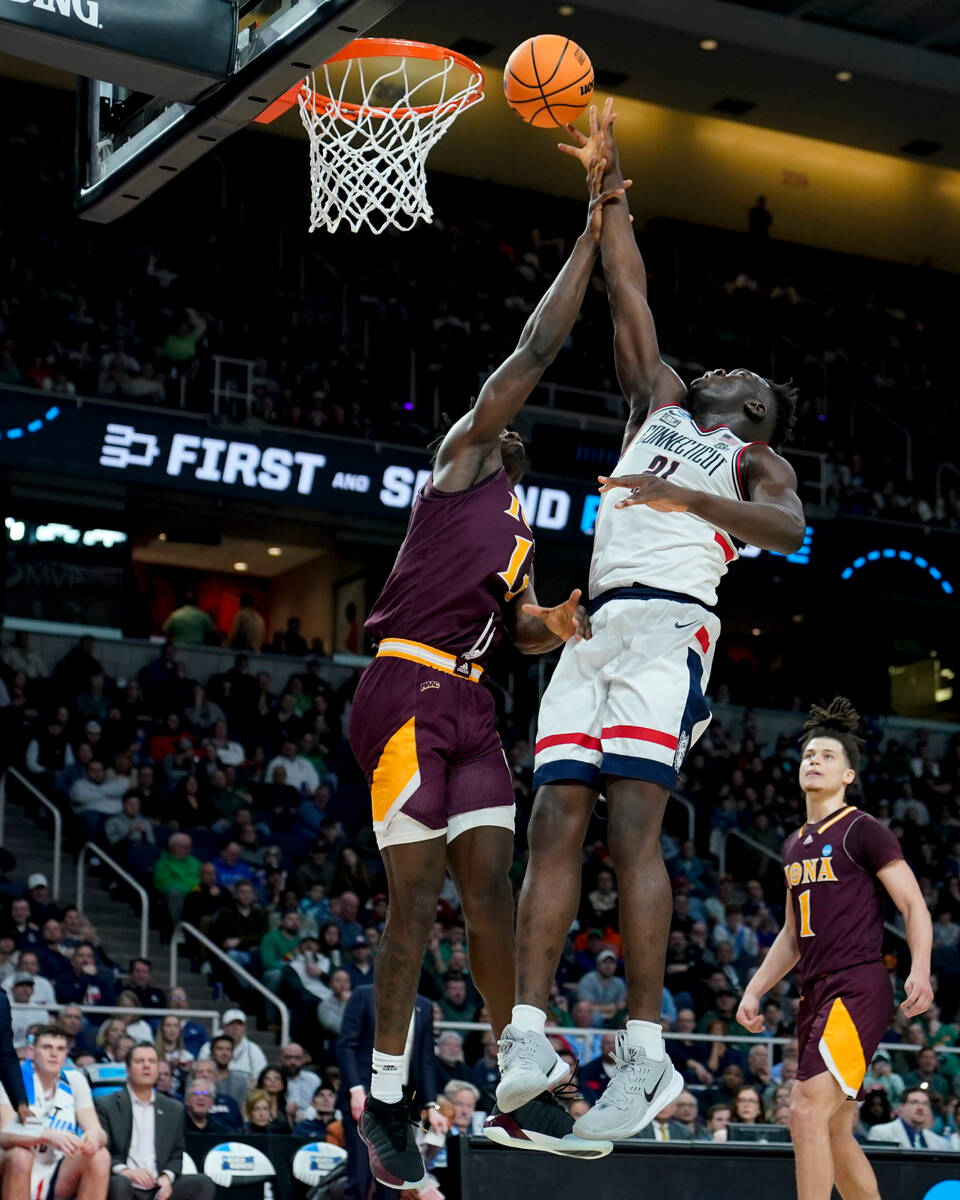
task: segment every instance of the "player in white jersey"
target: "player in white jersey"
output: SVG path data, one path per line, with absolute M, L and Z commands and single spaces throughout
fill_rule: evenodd
M 19 1123 L 5 1091 L 0 1087 L 0 1146 L 3 1150 L 0 1168 L 3 1200 L 104 1200 L 108 1189 L 111 1159 L 106 1147 L 107 1138 L 95 1111 L 89 1085 L 81 1071 L 64 1069 L 69 1038 L 62 1031 L 50 1025 L 40 1027 L 34 1036 L 33 1059 L 22 1063 L 23 1079 L 29 1107 L 33 1115 L 27 1126 Z
M 711 720 L 705 692 L 720 627 L 713 610 L 718 582 L 737 555 L 736 540 L 787 554 L 801 546 L 806 528 L 793 470 L 771 447 L 781 444 L 792 422 L 796 393 L 745 369 L 710 371 L 687 387 L 661 357 L 646 296 L 646 274 L 622 195 L 604 218 L 601 251 L 615 331 L 616 366 L 629 409 L 622 456 L 613 476 L 603 477 L 589 585 L 592 640 L 567 644 L 541 704 L 535 759 L 536 800 L 529 829 L 530 858 L 519 906 L 517 1004 L 500 1043 L 499 1108 L 510 1111 L 555 1078 L 557 1057 L 543 1033 L 549 993 L 565 938 L 579 905 L 582 842 L 601 789 L 608 805 L 608 842 L 619 884 L 620 931 L 626 964 L 629 1020 L 617 1043 L 615 1072 L 603 1096 L 573 1127 L 580 1137 L 619 1139 L 635 1135 L 682 1090 L 682 1080 L 665 1054 L 659 1021 L 672 896 L 660 849 L 661 819 L 683 757 Z M 612 165 L 603 186 L 616 187 L 621 178 L 609 100 L 601 123 L 592 108 L 590 139 L 572 129 L 577 157 L 602 156 Z

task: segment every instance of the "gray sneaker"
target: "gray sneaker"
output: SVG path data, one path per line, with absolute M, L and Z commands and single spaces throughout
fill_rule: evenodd
M 545 1035 L 508 1025 L 504 1030 L 498 1043 L 498 1062 L 501 1078 L 496 1090 L 497 1107 L 504 1113 L 511 1112 L 563 1081 L 570 1073 L 570 1068 L 556 1053 Z
M 640 1050 L 627 1046 L 625 1030 L 617 1034 L 614 1061 L 617 1069 L 606 1089 L 595 1105 L 574 1124 L 573 1131 L 579 1138 L 621 1140 L 634 1136 L 650 1123 L 658 1113 L 679 1096 L 683 1088 L 683 1077 L 676 1071 L 669 1057 L 660 1060 L 648 1058 Z

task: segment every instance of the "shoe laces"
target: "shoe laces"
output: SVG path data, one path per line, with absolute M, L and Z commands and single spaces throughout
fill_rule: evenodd
M 407 1103 L 403 1102 L 397 1106 L 385 1104 L 372 1114 L 384 1130 L 394 1149 L 401 1152 L 407 1148 L 408 1128 L 411 1123 L 411 1113 Z
M 521 1031 L 519 1035 L 504 1033 L 498 1041 L 498 1052 L 503 1055 L 504 1062 L 509 1056 L 531 1061 L 537 1058 L 538 1048 L 535 1035 L 530 1031 Z
M 617 1069 L 597 1104 L 622 1106 L 628 1102 L 628 1096 L 643 1091 L 656 1067 L 666 1064 L 648 1058 L 638 1049 L 627 1045 L 627 1035 L 625 1030 L 617 1033 L 613 1061 Z

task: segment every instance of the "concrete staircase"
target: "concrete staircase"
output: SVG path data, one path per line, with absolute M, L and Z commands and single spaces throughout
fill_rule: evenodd
M 140 901 L 135 895 L 131 904 L 125 898 L 131 894 L 125 884 L 117 896 L 107 888 L 113 875 L 108 869 L 99 875 L 90 869 L 88 851 L 83 912 L 95 927 L 106 953 L 125 972 L 131 959 L 140 953 Z M 10 877 L 24 883 L 33 872 L 43 873 L 53 886 L 53 830 L 44 819 L 47 812 L 33 796 L 19 785 L 8 780 L 4 845 L 16 858 L 16 866 Z M 207 976 L 189 970 L 189 962 L 181 948 L 176 982 L 187 990 L 191 1008 L 222 1011 L 235 1004 L 225 996 L 216 1001 Z M 152 977 L 154 985 L 166 991 L 170 982 L 170 946 L 162 944 L 157 930 L 149 929 L 147 956 L 153 964 Z M 63 907 L 77 902 L 77 871 L 74 850 L 65 840 L 61 856 L 60 894 L 53 899 Z M 247 1035 L 262 1047 L 269 1061 L 279 1062 L 278 1035 L 258 1028 L 251 1019 Z M 26 798 L 26 809 L 18 802 Z

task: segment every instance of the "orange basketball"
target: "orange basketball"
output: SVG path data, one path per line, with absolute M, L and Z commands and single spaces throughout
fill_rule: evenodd
M 577 118 L 591 100 L 594 84 L 594 75 L 591 63 L 585 52 L 571 40 L 559 35 L 547 34 L 533 37 L 522 43 L 511 53 L 504 71 L 504 90 L 507 101 L 524 121 L 536 127 L 563 126 Z

